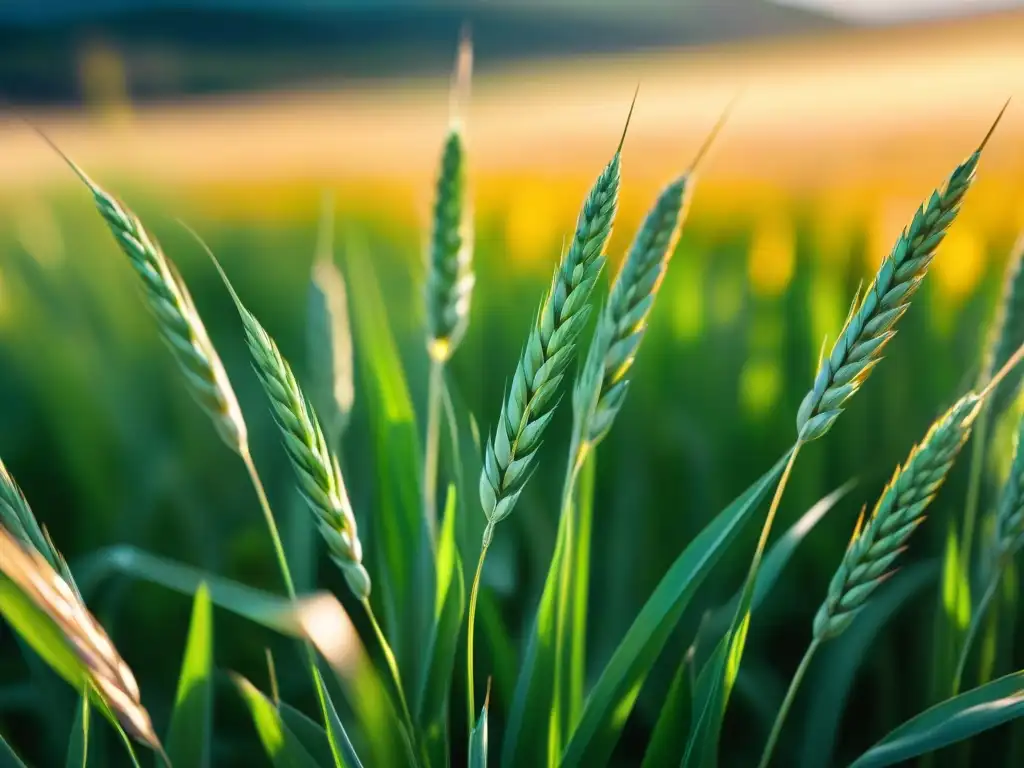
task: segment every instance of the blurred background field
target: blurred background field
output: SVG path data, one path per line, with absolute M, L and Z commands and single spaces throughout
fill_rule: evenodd
M 268 588 L 278 588 L 270 551 L 246 477 L 187 394 L 138 296 L 130 270 L 71 173 L 19 117 L 33 120 L 90 174 L 133 206 L 181 268 L 240 396 L 275 506 L 292 531 L 304 523 L 264 399 L 248 366 L 237 317 L 211 264 L 176 219 L 184 219 L 210 242 L 245 300 L 302 374 L 306 293 L 322 193 L 334 192 L 339 260 L 368 258 L 380 281 L 417 410 L 422 414 L 426 377 L 421 288 L 430 191 L 448 115 L 448 70 L 462 20 L 473 24 L 477 69 L 467 121 L 475 218 L 477 285 L 467 340 L 453 360 L 453 381 L 483 430 L 491 430 L 531 318 L 590 182 L 613 151 L 635 86 L 641 89 L 624 151 L 622 206 L 609 252 L 617 263 L 657 190 L 685 167 L 726 105 L 738 96 L 731 118 L 702 171 L 624 411 L 598 458 L 590 662 L 599 669 L 670 562 L 709 518 L 771 464 L 793 440 L 796 409 L 811 381 L 823 339 L 835 339 L 858 283 L 869 275 L 929 192 L 977 145 L 999 108 L 1024 83 L 1024 11 L 913 19 L 849 18 L 823 9 L 733 0 L 722 4 L 530 4 L 196 3 L 187 12 L 168 4 L 5 3 L 0 13 L 0 382 L 0 454 L 73 566 L 95 549 L 126 542 Z M 1024 219 L 1024 106 L 1012 103 L 981 164 L 979 178 L 884 363 L 828 438 L 805 450 L 780 513 L 785 524 L 853 476 L 857 488 L 807 541 L 754 623 L 739 696 L 727 722 L 734 733 L 764 733 L 769 716 L 743 686 L 779 696 L 862 503 L 872 503 L 889 474 L 940 411 L 972 382 L 1003 268 Z M 536 473 L 484 576 L 514 634 L 530 619 L 552 549 L 569 416 L 563 407 Z M 931 619 L 937 595 L 926 589 L 882 636 L 854 688 L 838 753 L 854 754 L 926 703 L 927 652 L 913 628 Z M 110 579 L 92 602 L 142 680 L 145 700 L 159 721 L 171 701 L 188 608 L 184 598 Z M 0 665 L 0 727 L 41 766 L 62 756 L 73 700 L 38 688 L 5 630 Z M 741 582 L 756 531 L 751 528 L 743 555 L 717 569 L 653 677 L 620 747 L 622 765 L 636 764 L 638 743 L 702 612 L 728 598 Z M 357 378 L 355 423 L 344 444 L 349 481 L 359 515 L 371 515 L 381 465 L 370 450 L 371 418 Z M 265 683 L 262 645 L 276 640 L 219 614 L 218 664 Z M 919 560 L 940 556 L 946 516 L 960 513 L 966 467 L 959 467 L 910 553 Z M 259 765 L 255 740 L 236 710 L 224 703 L 220 765 Z M 515 668 L 487 650 L 500 709 L 509 700 Z M 320 582 L 339 586 L 326 565 Z M 64 711 L 65 723 L 39 716 Z

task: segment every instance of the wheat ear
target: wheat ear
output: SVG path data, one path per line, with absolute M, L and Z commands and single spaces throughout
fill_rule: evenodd
M 502 407 L 494 436 L 487 444 L 479 487 L 482 507 L 488 520 L 487 532 L 510 513 L 530 475 L 543 434 L 557 407 L 559 385 L 576 350 L 576 343 L 589 315 L 589 298 L 604 265 L 604 248 L 611 229 L 617 205 L 622 141 L 619 147 L 590 190 L 579 215 L 573 240 L 553 278 L 551 286 L 541 305 L 515 372 L 510 390 Z
M 465 30 L 460 42 L 452 87 L 452 116 L 444 144 L 439 173 L 436 181 L 426 294 L 428 349 L 433 360 L 443 362 L 452 355 L 464 335 L 468 322 L 471 295 L 475 280 L 472 268 L 472 222 L 467 198 L 466 157 L 462 122 L 459 116 L 458 104 L 465 101 L 470 81 L 472 65 L 472 44 Z
M 230 294 L 239 313 L 256 373 L 270 402 L 272 414 L 281 432 L 285 449 L 297 477 L 299 489 L 316 519 L 319 530 L 326 542 L 331 558 L 342 571 L 351 590 L 362 601 L 367 601 L 371 588 L 370 578 L 362 562 L 362 549 L 354 516 L 337 458 L 329 448 L 315 411 L 305 397 L 289 365 L 280 352 L 275 342 L 241 301 L 216 257 L 206 249 Z
M 902 468 L 898 467 L 865 524 L 862 513 L 840 566 L 831 581 L 827 596 L 814 619 L 814 639 L 823 640 L 837 636 L 847 627 L 875 590 L 890 574 L 893 563 L 899 557 L 912 533 L 924 520 L 924 513 L 945 479 L 970 432 L 982 402 L 982 396 L 973 392 L 964 396 L 933 424 L 920 444 L 914 447 Z
M 355 396 L 353 353 L 346 284 L 333 258 L 333 197 L 325 195 L 316 257 L 312 268 L 307 307 L 307 345 L 310 400 L 316 412 L 322 415 L 329 447 L 337 451 L 341 436 L 347 427 Z
M 584 443 L 596 444 L 606 435 L 624 401 L 629 385 L 627 377 L 647 328 L 647 321 L 676 245 L 684 222 L 697 167 L 723 126 L 728 114 L 728 109 L 714 127 L 688 169 L 664 188 L 646 215 L 612 286 L 600 316 L 584 365 L 573 392 L 573 401 L 577 422 L 585 434 L 579 436 Z
M 142 704 L 137 683 L 130 669 L 118 653 L 106 632 L 87 609 L 77 592 L 51 565 L 40 553 L 22 543 L 5 526 L 0 526 L 0 570 L 15 583 L 21 592 L 56 625 L 64 639 L 83 663 L 86 675 L 83 685 L 94 689 L 130 736 L 153 749 L 169 764 L 151 722 L 150 716 Z
M 909 306 L 910 300 L 925 276 L 936 249 L 959 211 L 963 198 L 973 181 L 981 154 L 1005 110 L 1004 106 L 978 148 L 954 170 L 942 189 L 934 191 L 928 201 L 918 209 L 909 227 L 903 231 L 891 252 L 883 261 L 876 276 L 860 302 L 851 313 L 828 357 L 823 358 L 811 389 L 802 401 L 797 418 L 797 432 L 802 443 L 825 434 L 880 360 L 882 350 L 895 333 L 895 326 Z
M 89 189 L 99 212 L 103 217 L 119 246 L 140 278 L 146 302 L 156 319 L 160 333 L 185 376 L 189 391 L 197 402 L 210 415 L 219 434 L 226 444 L 242 456 L 248 451 L 246 426 L 234 392 L 220 359 L 212 344 L 187 288 L 176 267 L 134 213 L 96 183 L 44 134 L 40 133 Z

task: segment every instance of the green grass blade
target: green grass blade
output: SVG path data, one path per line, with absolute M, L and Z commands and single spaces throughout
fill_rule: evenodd
M 570 628 L 567 647 L 563 652 L 568 661 L 567 693 L 566 697 L 568 733 L 575 727 L 582 713 L 586 679 L 586 651 L 588 604 L 590 581 L 591 537 L 592 533 L 596 476 L 596 451 L 591 451 L 582 468 L 577 483 L 576 511 L 578 523 L 570 567 L 572 578 L 568 621 Z
M 301 712 L 285 702 L 280 702 L 277 707 L 283 725 L 291 731 L 320 766 L 327 768 L 338 765 L 335 761 L 327 734 L 322 726 Z M 357 759 L 351 760 L 355 752 L 350 752 L 343 757 L 341 768 L 357 768 L 360 764 Z M 351 751 L 351 743 L 347 746 Z
M 1024 670 L 1007 676 L 947 700 L 916 716 L 894 730 L 856 760 L 850 768 L 881 768 L 933 752 L 943 747 L 960 742 L 999 725 L 1024 715 Z
M 456 543 L 457 491 L 450 485 L 438 543 L 437 570 L 437 592 L 434 609 L 434 622 L 417 697 L 414 705 L 417 724 L 427 736 L 429 751 L 439 764 L 444 764 L 446 753 L 449 693 L 465 608 L 466 595 L 463 570 Z
M 371 416 L 374 451 L 378 475 L 373 513 L 368 520 L 379 555 L 373 577 L 381 587 L 374 595 L 383 610 L 385 626 L 405 680 L 419 680 L 420 641 L 428 631 L 429 613 L 416 608 L 433 605 L 434 596 L 432 560 L 425 553 L 429 539 L 422 513 L 420 480 L 422 467 L 418 429 L 412 402 L 396 344 L 389 325 L 385 303 L 367 249 L 353 247 L 350 241 L 346 255 L 347 273 L 350 279 L 353 316 L 358 359 Z
M 642 768 L 673 768 L 679 764 L 685 749 L 687 726 L 691 716 L 693 694 L 692 675 L 692 659 L 687 653 L 679 665 L 660 711 L 643 759 Z
M 961 555 L 962 547 L 958 533 L 956 521 L 949 519 L 947 526 L 943 563 L 934 626 L 931 634 L 932 652 L 932 667 L 928 702 L 932 703 L 941 701 L 951 694 L 951 685 L 954 677 L 960 650 L 971 620 L 971 592 L 968 578 Z
M 210 765 L 213 724 L 213 615 L 209 589 L 203 582 L 196 592 L 187 642 L 178 682 L 177 692 L 166 743 L 167 754 L 173 765 L 204 767 Z
M 539 766 L 549 764 L 549 746 L 550 730 L 556 707 L 556 646 L 559 615 L 560 576 L 563 570 L 570 530 L 566 520 L 573 510 L 567 509 L 560 523 L 554 551 L 527 644 L 522 656 L 513 702 L 505 730 L 502 757 L 502 765 L 532 765 Z
M 270 699 L 244 678 L 238 675 L 232 674 L 231 679 L 247 707 L 264 750 L 276 768 L 329 768 L 330 763 L 325 766 L 319 765 L 310 754 L 296 734 L 290 729 Z
M 10 746 L 5 739 L 0 733 L 0 768 L 27 768 L 26 764 L 19 757 Z
M 789 450 L 774 466 L 716 516 L 691 542 L 673 564 L 643 608 L 603 671 L 586 702 L 580 722 L 574 731 L 563 754 L 563 763 L 570 766 L 602 764 L 607 761 L 643 683 L 687 605 L 714 565 L 720 560 L 784 469 L 790 455 Z
M 834 764 L 833 751 L 846 703 L 858 670 L 875 643 L 877 637 L 896 612 L 912 598 L 934 583 L 938 573 L 937 563 L 932 562 L 911 566 L 893 578 L 890 584 L 884 586 L 840 637 L 823 647 L 817 660 L 817 671 L 806 691 L 808 703 L 803 723 L 799 768 L 826 768 Z
M 66 762 L 67 768 L 87 768 L 89 752 L 90 708 L 89 697 L 82 695 L 79 704 L 69 740 Z
M 485 698 L 479 717 L 470 735 L 469 746 L 469 768 L 486 768 L 488 759 L 488 721 L 489 689 L 488 685 L 488 693 Z
M 776 583 L 798 547 L 804 539 L 814 528 L 852 488 L 854 483 L 850 481 L 819 500 L 798 519 L 769 549 L 763 561 L 755 583 L 751 607 L 754 611 L 761 605 Z M 742 589 L 727 603 L 715 610 L 703 624 L 695 642 L 699 649 L 702 640 L 718 640 L 728 629 L 742 595 Z
M 341 720 L 332 698 L 320 672 L 319 668 L 315 668 L 316 684 L 323 697 L 322 707 L 330 732 L 328 739 L 328 745 L 331 750 L 333 763 L 336 768 L 361 768 L 361 762 L 358 757 Z M 379 688 L 373 696 L 366 696 L 365 700 L 379 699 L 385 695 Z M 371 663 L 363 656 L 357 663 L 364 664 Z

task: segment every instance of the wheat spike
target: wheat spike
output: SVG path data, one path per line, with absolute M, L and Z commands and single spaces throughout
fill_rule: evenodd
M 462 123 L 458 113 L 458 101 L 465 100 L 472 69 L 472 47 L 468 34 L 464 33 L 460 42 L 452 89 L 452 117 L 444 144 L 438 177 L 436 182 L 426 295 L 429 352 L 436 361 L 444 362 L 452 355 L 463 337 L 468 323 L 471 295 L 475 280 L 472 268 L 472 222 L 467 198 L 466 157 Z
M 26 546 L 4 526 L 0 526 L 0 569 L 56 626 L 65 640 L 82 662 L 87 673 L 83 685 L 92 687 L 108 706 L 129 735 L 158 752 L 167 761 L 146 709 L 142 705 L 138 686 L 130 669 L 118 653 L 109 637 L 84 604 L 75 589 L 58 574 L 46 559 L 32 548 Z
M 274 340 L 242 303 L 223 269 L 208 247 L 207 252 L 215 265 L 236 306 L 241 319 L 254 367 L 270 403 L 273 416 L 281 432 L 285 449 L 297 477 L 299 489 L 316 519 L 320 533 L 326 542 L 331 558 L 342 571 L 353 593 L 362 601 L 369 597 L 371 586 L 370 578 L 362 562 L 362 550 L 355 519 L 337 458 L 330 450 L 316 413 L 305 397 L 289 365 L 280 352 Z
M 912 533 L 924 521 L 924 513 L 943 483 L 970 432 L 985 395 L 972 392 L 964 396 L 933 424 L 920 444 L 913 448 L 904 466 L 897 469 L 875 506 L 870 517 L 850 542 L 842 562 L 830 583 L 827 597 L 814 619 L 814 639 L 823 640 L 837 636 L 846 629 L 880 583 L 890 575 L 892 567 Z
M 325 197 L 318 252 L 312 268 L 307 307 L 307 347 L 310 402 L 323 418 L 329 446 L 337 451 L 341 435 L 347 426 L 355 396 L 353 352 L 346 285 L 342 274 L 334 262 L 332 248 L 333 203 L 329 195 Z
M 1012 354 L 1024 341 L 1024 233 L 1022 233 L 1014 245 L 1006 270 L 1000 302 L 983 368 L 981 383 L 987 382 L 996 370 L 1002 367 Z M 996 415 L 1002 413 L 1016 397 L 1024 373 L 1016 369 L 1003 380 L 990 397 L 989 409 Z
M 218 432 L 226 444 L 242 456 L 248 449 L 246 426 L 234 392 L 220 359 L 210 340 L 185 284 L 173 262 L 168 258 L 134 213 L 95 183 L 44 134 L 44 139 L 53 147 L 90 190 L 98 210 L 140 279 L 147 304 L 155 317 L 161 335 L 184 373 L 190 393 L 211 417 Z
M 909 306 L 910 300 L 924 278 L 937 248 L 959 211 L 963 198 L 973 181 L 981 153 L 1005 110 L 1005 105 L 978 148 L 952 172 L 944 188 L 934 191 L 928 201 L 918 209 L 909 227 L 903 231 L 891 252 L 883 261 L 875 278 L 841 332 L 829 356 L 822 361 L 812 387 L 802 402 L 797 416 L 797 431 L 801 441 L 813 440 L 825 434 L 880 360 L 882 350 L 895 333 L 895 326 Z
M 576 343 L 589 314 L 588 300 L 604 264 L 604 247 L 610 233 L 617 205 L 622 141 L 619 147 L 590 190 L 579 215 L 573 239 L 553 277 L 551 286 L 541 305 L 515 372 L 510 390 L 502 407 L 495 433 L 485 448 L 484 467 L 480 477 L 479 490 L 482 507 L 491 527 L 510 513 L 531 473 L 533 462 L 544 432 L 557 406 L 559 385 L 576 349 Z

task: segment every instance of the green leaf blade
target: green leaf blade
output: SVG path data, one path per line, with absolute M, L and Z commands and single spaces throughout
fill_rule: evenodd
M 69 740 L 66 762 L 67 768 L 87 768 L 89 752 L 90 712 L 89 696 L 82 695 L 79 704 Z
M 856 760 L 850 768 L 882 768 L 925 754 L 970 738 L 985 731 L 1024 715 L 1024 670 L 1007 676 L 942 702 L 911 719 L 894 730 Z
M 673 564 L 643 608 L 597 681 L 586 703 L 580 720 L 563 754 L 563 764 L 571 766 L 601 764 L 607 760 L 646 677 L 686 607 L 710 570 L 720 559 L 781 473 L 790 455 L 788 451 L 777 463 L 715 517 L 691 542 Z
M 316 762 L 296 735 L 286 724 L 272 702 L 250 682 L 241 676 L 232 674 L 231 679 L 248 710 L 264 750 L 276 768 L 325 768 Z
M 213 623 L 212 604 L 209 588 L 202 582 L 196 592 L 189 631 L 179 679 L 173 712 L 166 742 L 167 753 L 173 765 L 193 766 L 204 768 L 210 765 L 212 736 L 213 694 Z

